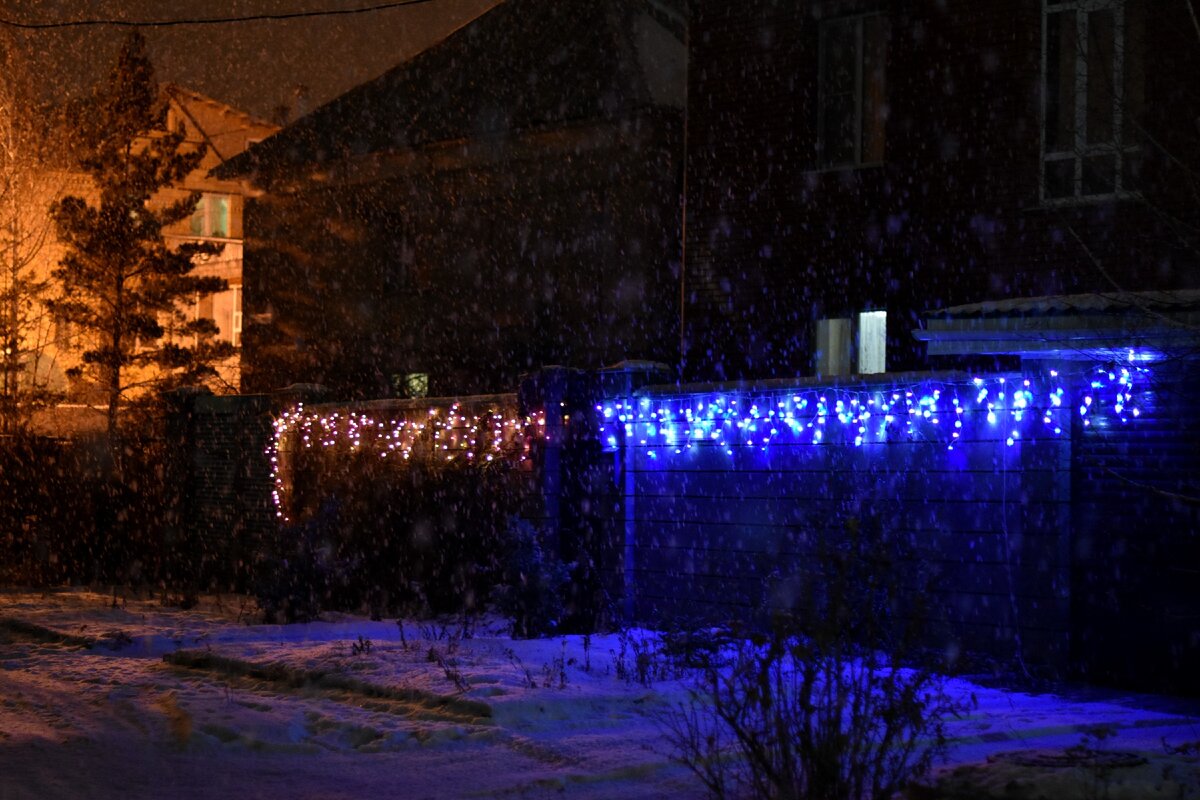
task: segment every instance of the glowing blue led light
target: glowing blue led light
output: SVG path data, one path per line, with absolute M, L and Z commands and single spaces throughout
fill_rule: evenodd
M 971 437 L 974 431 L 1003 423 L 1017 435 L 1003 434 L 1003 440 L 1020 441 L 1019 430 L 1039 419 L 1038 436 L 1063 435 L 1055 409 L 1075 406 L 1083 419 L 1107 413 L 1123 421 L 1140 415 L 1134 389 L 1145 368 L 1106 368 L 1089 370 L 1081 382 L 1085 389 L 1072 399 L 1060 378 L 1048 387 L 1049 378 L 1029 376 L 1012 377 L 1020 388 L 1005 392 L 1008 377 L 972 377 L 966 384 L 973 393 L 965 400 L 957 394 L 965 385 L 927 381 L 901 387 L 848 389 L 830 388 L 784 395 L 716 394 L 706 397 L 638 398 L 632 403 L 644 406 L 639 414 L 618 414 L 613 410 L 629 406 L 614 402 L 597 406 L 602 435 L 618 433 L 612 418 L 619 415 L 628 433 L 632 420 L 645 419 L 645 437 L 675 449 L 676 439 L 717 444 L 726 451 L 748 446 L 764 452 L 772 442 L 784 441 L 795 444 L 842 443 L 860 446 L 873 436 L 884 442 L 900 433 L 893 425 L 903 418 L 903 434 L 911 440 L 955 441 Z M 947 396 L 954 411 L 952 426 L 940 426 L 943 410 L 937 407 L 943 395 Z M 867 426 L 876 408 L 883 419 L 875 431 Z M 618 435 L 604 439 L 612 449 L 621 444 Z

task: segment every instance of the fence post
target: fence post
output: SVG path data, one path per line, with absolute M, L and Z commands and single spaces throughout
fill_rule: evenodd
M 636 584 L 637 556 L 636 485 L 633 458 L 634 451 L 627 441 L 622 427 L 618 435 L 618 449 L 614 459 L 614 468 L 617 474 L 615 482 L 619 490 L 620 510 L 618 519 L 622 534 L 621 565 L 622 610 L 625 621 L 630 622 L 636 620 L 637 588 Z M 628 402 L 637 390 L 646 385 L 664 383 L 672 379 L 672 370 L 666 364 L 646 361 L 624 361 L 599 371 L 597 398 L 601 401 L 624 400 Z
M 550 551 L 561 555 L 562 502 L 563 482 L 562 468 L 563 452 L 566 442 L 566 411 L 571 379 L 580 375 L 579 371 L 557 366 L 549 366 L 522 377 L 518 391 L 519 410 L 522 415 L 534 417 L 544 414 L 545 422 L 541 444 L 535 452 L 535 468 L 537 475 L 538 517 L 537 521 L 543 540 L 543 545 Z
M 166 518 L 169 522 L 162 531 L 160 574 L 165 599 L 171 591 L 181 591 L 188 598 L 200 590 L 199 562 L 200 554 L 197 509 L 197 481 L 196 454 L 198 445 L 196 420 L 198 399 L 212 394 L 204 387 L 182 387 L 165 394 L 165 423 L 166 451 L 171 454 L 164 477 L 168 492 L 167 504 L 169 508 Z

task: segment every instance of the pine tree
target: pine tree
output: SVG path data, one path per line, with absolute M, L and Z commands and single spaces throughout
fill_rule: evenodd
M 176 186 L 202 162 L 204 147 L 186 145 L 184 127 L 166 131 L 166 104 L 160 97 L 143 37 L 134 31 L 124 43 L 112 72 L 90 101 L 68 110 L 68 124 L 79 138 L 78 167 L 93 181 L 98 205 L 73 195 L 53 204 L 51 214 L 67 252 L 52 275 L 61 283 L 62 296 L 52 304 L 56 314 L 77 326 L 88 345 L 77 373 L 93 380 L 106 399 L 109 447 L 118 458 L 118 411 L 134 391 L 160 390 L 216 376 L 213 363 L 232 354 L 232 347 L 215 339 L 217 328 L 211 320 L 193 319 L 184 311 L 199 297 L 227 289 L 224 279 L 192 275 L 196 256 L 219 253 L 219 246 L 193 242 L 169 248 L 162 235 L 164 228 L 191 216 L 200 198 L 195 192 L 171 203 L 161 199 L 162 190 Z

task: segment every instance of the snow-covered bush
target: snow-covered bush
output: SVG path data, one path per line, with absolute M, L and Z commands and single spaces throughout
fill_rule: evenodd
M 701 671 L 688 700 L 662 718 L 676 758 L 701 780 L 712 798 L 822 798 L 826 800 L 884 800 L 910 781 L 926 774 L 945 747 L 946 718 L 969 708 L 969 699 L 948 696 L 943 679 L 931 669 L 914 663 L 924 613 L 920 607 L 900 607 L 899 547 L 876 526 L 850 521 L 842 535 L 828 538 L 818 549 L 821 568 L 803 580 L 795 607 L 776 611 L 766 632 L 740 639 Z

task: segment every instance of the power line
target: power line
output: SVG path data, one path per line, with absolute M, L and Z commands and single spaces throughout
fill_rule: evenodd
M 435 0 L 395 0 L 388 2 L 357 8 L 258 14 L 242 16 L 203 18 L 189 18 L 165 20 L 126 20 L 107 18 L 97 18 L 66 21 L 33 23 L 0 18 L 0 25 L 22 30 L 41 30 L 84 27 L 109 26 L 133 28 L 151 28 L 238 23 L 257 21 L 289 20 L 295 19 L 355 15 L 435 2 Z

